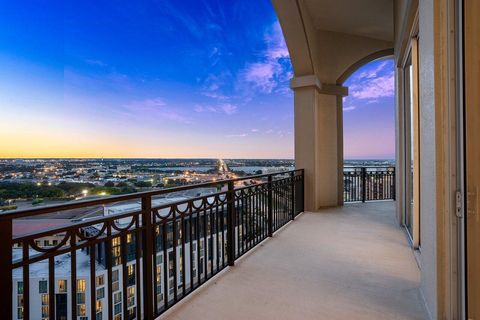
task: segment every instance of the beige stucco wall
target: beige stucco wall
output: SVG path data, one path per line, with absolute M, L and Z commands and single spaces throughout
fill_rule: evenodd
M 421 232 L 420 236 L 421 248 L 420 258 L 421 262 L 421 288 L 428 309 L 433 318 L 437 319 L 437 269 L 436 216 L 436 168 L 435 145 L 435 120 L 434 57 L 433 0 L 422 0 L 419 4 L 419 55 L 420 77 L 419 81 L 420 117 L 420 148 L 421 152 L 420 163 L 420 224 Z

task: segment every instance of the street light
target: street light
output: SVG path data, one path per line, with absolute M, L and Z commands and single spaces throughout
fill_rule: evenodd
M 88 193 L 88 191 L 89 190 L 86 189 L 82 190 L 82 193 L 84 197 L 86 197 Z

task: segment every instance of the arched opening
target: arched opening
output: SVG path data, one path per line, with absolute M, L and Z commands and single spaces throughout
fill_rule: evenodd
M 343 149 L 343 163 L 344 167 L 343 188 L 343 198 L 344 202 L 379 200 L 395 200 L 395 100 L 394 61 L 391 55 L 391 50 L 384 50 L 368 56 L 354 64 L 344 72 L 337 83 L 349 88 L 349 95 L 338 100 L 342 111 Z

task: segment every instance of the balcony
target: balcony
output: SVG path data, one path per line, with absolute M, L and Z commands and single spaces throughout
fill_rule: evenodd
M 6 305 L 5 317 L 12 319 L 87 319 L 152 319 L 159 316 L 170 318 L 260 318 L 278 319 L 280 314 L 289 319 L 301 314 L 303 318 L 315 318 L 319 315 L 350 317 L 355 314 L 371 318 L 384 313 L 400 318 L 424 318 L 418 296 L 418 269 L 402 232 L 394 222 L 392 201 L 387 201 L 364 204 L 359 201 L 394 199 L 394 168 L 350 168 L 345 171 L 345 201 L 356 201 L 360 203 L 314 213 L 304 212 L 304 170 L 298 170 L 126 195 L 7 213 L 0 216 L 1 239 L 0 250 L 2 255 L 0 284 L 4 289 Z M 43 223 L 44 229 L 22 234 L 13 234 L 16 224 L 48 215 L 57 217 L 78 209 L 101 213 L 63 225 Z M 181 197 L 179 193 L 199 188 L 210 191 L 194 197 Z

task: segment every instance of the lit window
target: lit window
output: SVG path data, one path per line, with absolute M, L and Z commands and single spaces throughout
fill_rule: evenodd
M 102 306 L 103 308 L 102 302 L 101 300 L 97 300 L 96 303 L 96 312 L 98 313 L 102 311 Z
M 85 292 L 86 286 L 86 281 L 84 279 L 80 279 L 78 280 L 77 281 L 77 292 Z
M 86 316 L 86 305 L 84 304 L 78 304 L 77 307 L 77 316 Z
M 58 280 L 58 289 L 59 293 L 66 293 L 67 291 L 67 280 Z
M 100 286 L 104 285 L 104 275 L 99 275 L 101 276 L 97 276 L 96 279 L 96 285 L 97 287 Z
M 127 266 L 127 276 L 128 274 L 127 280 L 127 284 L 128 286 L 133 285 L 135 285 L 135 271 L 136 269 L 134 264 L 132 264 Z
M 135 287 L 132 286 L 127 288 L 127 306 L 130 307 L 135 305 Z

